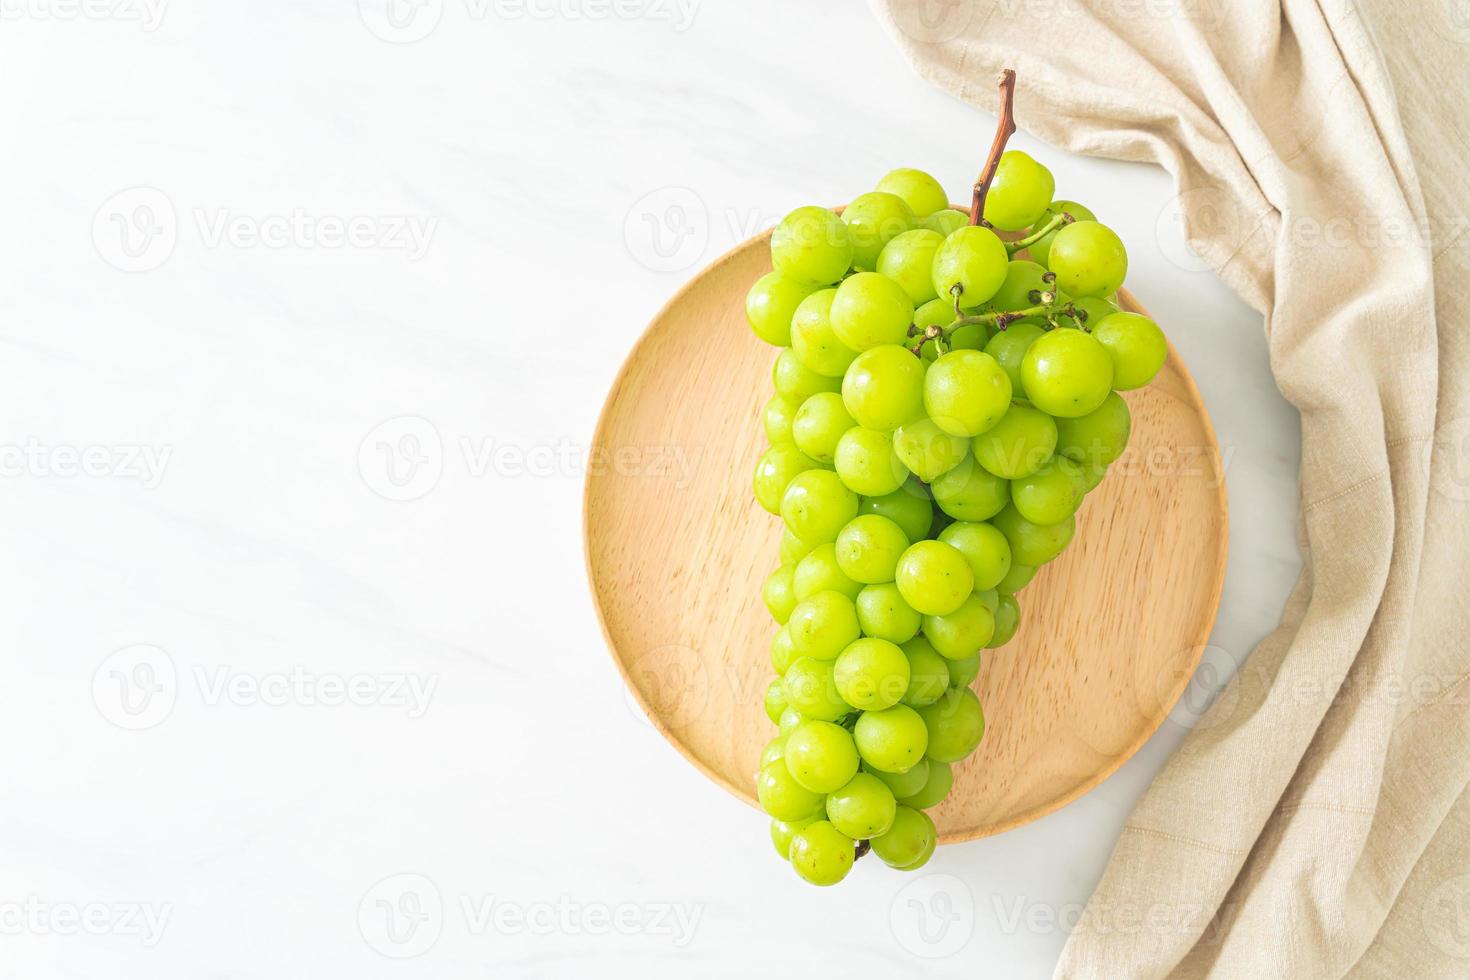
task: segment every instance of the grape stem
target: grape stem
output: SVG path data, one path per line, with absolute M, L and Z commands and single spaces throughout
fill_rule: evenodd
M 1077 317 L 1077 311 L 1071 302 L 1060 303 L 1056 293 L 1051 291 L 1031 291 L 1037 298 L 1036 305 L 1011 311 L 993 311 L 962 316 L 943 329 L 943 336 L 962 326 L 980 324 L 994 325 L 1001 330 L 1006 330 L 1009 324 L 1021 319 L 1034 316 L 1041 316 L 1052 322 L 1058 315 Z
M 858 860 L 865 856 L 871 849 L 871 842 L 867 839 L 863 839 L 856 842 L 854 857 L 854 861 Z
M 1013 255 L 1020 250 L 1028 247 L 1047 235 L 1076 220 L 1070 213 L 1060 212 L 1054 216 L 1045 224 L 1028 233 L 1025 237 L 1004 243 L 1009 254 Z
M 1008 140 L 1016 131 L 1013 108 L 1016 74 L 1013 69 L 1007 68 L 1002 72 L 999 84 L 1001 95 L 1001 107 L 996 133 L 983 170 L 974 186 L 970 213 L 969 224 L 989 227 L 983 216 L 985 199 Z

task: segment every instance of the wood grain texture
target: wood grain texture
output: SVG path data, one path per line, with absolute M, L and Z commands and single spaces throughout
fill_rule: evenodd
M 761 705 L 772 676 L 768 650 L 776 626 L 759 598 L 762 581 L 776 565 L 781 521 L 759 508 L 751 494 L 751 473 L 766 444 L 759 412 L 771 394 L 772 349 L 755 338 L 744 321 L 743 299 L 751 284 L 770 268 L 767 234 L 735 248 L 694 279 L 660 312 L 628 358 L 608 398 L 598 427 L 584 502 L 585 550 L 593 595 L 613 657 L 651 721 L 692 763 L 735 795 L 754 805 L 753 779 L 762 747 L 776 733 Z M 1120 767 L 1163 722 L 1189 680 L 1211 632 L 1223 584 L 1227 540 L 1225 488 L 1216 440 L 1195 384 L 1172 346 L 1167 364 L 1148 389 L 1125 393 L 1134 420 L 1129 449 L 1078 511 L 1074 543 L 1020 593 L 1021 623 L 1015 640 L 984 655 L 976 685 L 988 727 L 977 753 L 957 767 L 954 790 L 933 813 L 945 843 L 994 834 L 1028 822 L 1074 800 Z M 1140 309 L 1125 291 L 1120 297 L 1128 309 Z

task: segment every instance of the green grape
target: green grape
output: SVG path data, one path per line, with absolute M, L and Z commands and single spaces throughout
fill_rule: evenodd
M 818 814 L 823 804 L 823 796 L 807 789 L 797 782 L 783 760 L 762 769 L 757 779 L 758 799 L 763 810 L 772 817 L 784 820 L 798 820 Z
M 901 799 L 903 805 L 921 810 L 936 806 L 946 798 L 953 784 L 953 772 L 951 763 L 930 759 L 928 773 L 924 786 L 909 796 Z
M 898 282 L 878 272 L 859 272 L 844 280 L 838 288 L 831 305 L 831 326 L 836 338 L 849 353 L 847 364 L 860 352 L 884 345 L 903 344 L 906 340 L 914 309 L 908 295 Z
M 928 729 L 922 717 L 914 709 L 902 704 L 896 704 L 885 709 L 866 711 L 859 716 L 853 732 L 860 756 L 873 767 L 889 772 L 905 772 L 923 759 L 928 747 Z
M 946 615 L 958 609 L 973 590 L 973 574 L 965 557 L 953 547 L 942 542 L 925 540 L 911 545 L 902 556 L 896 571 L 896 583 L 906 602 L 923 615 Z
M 1016 325 L 1026 325 L 1038 327 L 1044 331 L 1051 328 L 1051 322 L 1047 317 L 1040 315 L 1029 315 L 1013 321 L 1008 321 L 1006 329 Z M 1059 311 L 1058 325 L 1066 326 L 1070 324 L 1066 321 L 1064 312 Z M 1068 301 L 1064 294 L 1057 293 L 1058 302 L 1064 304 Z M 998 326 L 991 331 L 989 336 L 993 337 L 998 333 L 1002 332 Z
M 887 786 L 896 798 L 912 795 L 920 790 L 927 780 L 930 763 L 928 759 L 922 759 L 904 773 L 890 773 L 874 768 L 865 762 L 862 767 L 863 771 L 873 775 Z
M 839 592 L 829 590 L 818 593 L 797 603 L 786 625 L 795 651 L 802 656 L 824 661 L 834 660 L 847 646 L 859 637 L 860 633 L 855 607 L 851 599 Z
M 775 269 L 796 280 L 823 286 L 836 282 L 846 273 L 852 264 L 854 249 L 846 225 L 840 217 L 828 210 L 813 205 L 798 208 L 786 215 L 773 232 L 771 242 L 772 263 Z
M 786 739 L 785 764 L 790 773 L 803 787 L 816 793 L 827 794 L 844 786 L 857 771 L 859 761 L 856 746 L 850 733 L 840 725 L 825 721 L 809 720 L 800 725 Z
M 979 652 L 970 656 L 956 660 L 946 660 L 949 673 L 949 685 L 953 687 L 968 687 L 978 676 L 981 664 Z
M 776 761 L 784 759 L 786 742 L 788 735 L 779 733 L 764 747 L 760 760 L 760 768 L 762 769 Z M 777 721 L 779 725 L 779 715 Z
M 897 805 L 893 792 L 882 780 L 868 773 L 857 773 L 847 784 L 830 794 L 826 803 L 826 812 L 830 821 L 844 835 L 857 839 L 868 839 L 888 831 L 892 825 Z
M 857 514 L 857 496 L 843 484 L 836 473 L 825 469 L 809 469 L 794 475 L 781 498 L 781 516 L 792 533 L 806 541 L 832 542 L 842 527 Z
M 1053 286 L 1043 278 L 1048 275 L 1046 268 L 1035 262 L 1021 259 L 1016 259 L 1009 262 L 1005 279 L 1000 288 L 990 302 L 989 306 L 998 311 L 1017 311 L 1037 305 L 1041 300 L 1031 298 L 1031 293 L 1053 290 Z
M 987 327 L 982 324 L 963 324 L 950 332 L 943 342 L 948 351 L 968 350 L 982 350 L 988 341 L 990 335 Z M 951 302 L 941 298 L 930 301 L 922 306 L 923 315 L 916 310 L 915 318 L 916 334 L 932 324 L 943 328 L 954 322 L 956 315 Z M 920 352 L 925 361 L 931 363 L 938 359 L 940 351 L 934 339 L 923 341 Z
M 969 216 L 964 212 L 950 208 L 946 208 L 935 212 L 922 219 L 920 223 L 923 228 L 935 231 L 947 237 L 956 230 L 969 224 Z
M 774 395 L 766 404 L 763 411 L 763 424 L 769 442 L 774 445 L 784 442 L 792 442 L 792 427 L 794 418 L 800 403 L 794 403 L 779 395 Z
M 940 210 L 948 208 L 949 202 L 946 192 L 937 180 L 926 172 L 911 168 L 901 168 L 891 171 L 878 182 L 876 189 L 899 197 L 908 205 L 916 218 L 923 219 Z
M 928 754 L 931 760 L 952 763 L 964 759 L 977 747 L 983 736 L 985 726 L 983 712 L 977 696 L 970 688 L 951 688 L 939 701 L 918 710 L 928 732 Z
M 933 855 L 937 846 L 937 838 L 931 837 L 927 842 L 925 848 L 914 861 L 897 869 L 904 872 L 910 872 L 915 871 L 923 867 Z
M 937 232 L 919 228 L 899 234 L 885 246 L 877 261 L 877 272 L 899 285 L 914 306 L 936 299 L 932 275 L 933 259 L 945 238 Z
M 793 573 L 793 592 L 798 602 L 803 601 L 823 591 L 836 591 L 854 600 L 863 586 L 849 578 L 842 570 L 837 560 L 834 542 L 816 546 L 795 565 Z
M 753 485 L 755 497 L 762 508 L 773 514 L 779 514 L 782 498 L 791 481 L 798 475 L 816 468 L 819 464 L 802 453 L 792 443 L 779 443 L 768 449 L 759 459 L 754 472 Z
M 937 539 L 944 529 L 954 522 L 954 519 L 941 510 L 936 510 L 933 515 L 930 530 L 927 537 L 931 539 Z
M 835 544 L 837 560 L 844 573 L 854 580 L 866 584 L 892 582 L 898 559 L 910 543 L 900 527 L 889 518 L 873 514 L 855 516 L 839 533 Z
M 973 594 L 993 615 L 997 611 L 999 594 L 997 590 L 993 589 L 988 589 L 984 590 L 977 590 Z
M 798 656 L 792 643 L 789 630 L 783 625 L 773 636 L 770 651 L 772 665 L 777 674 L 784 675 L 791 664 Z
M 1105 317 L 1091 327 L 1092 336 L 1108 351 L 1113 363 L 1113 386 L 1118 390 L 1133 390 L 1147 385 L 1158 372 L 1167 357 L 1168 345 L 1163 333 L 1154 321 L 1135 313 L 1119 312 Z
M 1012 506 L 1026 520 L 1038 525 L 1057 524 L 1071 516 L 1076 510 L 1083 496 L 1083 475 L 1079 464 L 1064 456 L 1055 456 L 1034 474 L 1014 480 L 1011 487 Z
M 843 434 L 855 425 L 851 417 L 846 411 L 839 394 L 832 392 L 822 392 L 808 398 L 797 411 L 791 425 L 792 438 L 797 447 L 809 457 L 823 463 L 830 463 L 834 461 L 837 444 Z
M 1076 220 L 1096 220 L 1095 215 L 1088 208 L 1074 201 L 1058 200 L 1051 204 L 1037 221 L 1036 225 L 1045 225 L 1056 215 L 1064 212 L 1069 214 Z M 1049 265 L 1049 255 L 1051 244 L 1058 233 L 1054 230 L 1030 245 L 1027 250 L 1033 260 L 1044 266 Z
M 893 582 L 865 586 L 855 600 L 859 623 L 864 635 L 883 639 L 895 643 L 903 643 L 916 635 L 920 626 L 920 614 L 905 602 Z
M 747 295 L 746 307 L 747 320 L 753 331 L 760 339 L 774 346 L 781 347 L 790 346 L 792 318 L 798 306 L 816 287 L 811 284 L 794 279 L 774 270 L 760 278 Z
M 831 377 L 820 374 L 806 367 L 792 348 L 786 348 L 777 357 L 773 366 L 773 384 L 777 393 L 795 403 L 799 404 L 818 392 L 841 390 L 841 377 Z
M 949 684 L 950 676 L 946 658 L 940 655 L 926 637 L 915 636 L 900 647 L 909 661 L 910 673 L 910 683 L 901 700 L 910 707 L 921 707 L 937 701 Z
M 1127 256 L 1123 243 L 1111 229 L 1096 221 L 1078 221 L 1059 230 L 1051 243 L 1048 257 L 1050 270 L 1057 274 L 1057 287 L 1074 298 L 1110 296 L 1123 284 L 1127 269 Z
M 950 545 L 960 552 L 967 560 L 974 576 L 974 588 L 979 590 L 994 589 L 1011 568 L 1011 557 L 1009 545 L 1004 536 L 994 527 L 988 523 L 958 522 L 946 527 L 937 539 Z
M 860 501 L 859 513 L 872 513 L 887 517 L 897 524 L 911 543 L 926 536 L 932 517 L 932 508 L 921 483 L 908 484 L 893 492 L 882 495 L 865 495 Z
M 851 870 L 855 857 L 853 841 L 835 828 L 829 821 L 821 820 L 806 826 L 794 834 L 789 849 L 791 865 L 800 877 L 809 883 L 820 886 L 829 886 L 839 883 Z
M 791 349 L 805 368 L 823 377 L 840 378 L 856 355 L 855 351 L 844 345 L 835 332 L 832 320 L 832 310 L 838 290 L 824 289 L 808 295 L 798 306 L 791 323 Z
M 980 306 L 992 297 L 1004 281 L 1009 259 L 1004 243 L 988 228 L 966 225 L 951 233 L 936 253 L 933 270 L 934 285 L 937 296 L 953 300 L 957 286 L 961 307 L 973 309 Z
M 1119 311 L 1118 307 L 1105 299 L 1093 297 L 1085 297 L 1071 300 L 1072 306 L 1084 315 L 1072 318 L 1077 324 L 1085 329 L 1091 330 L 1099 321 Z
M 1019 604 L 1013 594 L 1000 594 L 998 608 L 995 614 L 995 629 L 987 648 L 996 648 L 1004 645 L 1014 637 L 1019 625 Z
M 771 840 L 782 860 L 789 860 L 790 845 L 795 834 L 816 822 L 819 818 L 814 816 L 794 821 L 783 821 L 772 818 L 770 826 Z
M 813 550 L 817 545 L 803 541 L 783 528 L 779 552 L 780 561 L 784 564 L 797 564 Z M 777 497 L 777 505 L 779 510 L 779 496 Z
M 788 735 L 806 719 L 799 710 L 789 704 L 788 707 L 784 710 L 778 723 L 778 729 L 779 735 Z
M 888 431 L 923 416 L 923 388 L 925 371 L 923 362 L 903 347 L 892 344 L 868 349 L 858 356 L 848 370 L 841 384 L 842 399 L 850 415 L 865 428 Z
M 951 350 L 971 350 L 982 351 L 990 339 L 989 328 L 982 324 L 964 324 L 957 328 L 949 335 L 948 344 Z
M 1120 456 L 1126 447 L 1131 429 L 1131 418 L 1126 402 L 1115 391 L 1108 395 L 1097 409 L 1083 416 L 1058 419 L 1056 423 L 1057 435 L 1057 452 L 1070 458 L 1103 469 Z
M 1070 418 L 1085 415 L 1099 407 L 1111 389 L 1113 378 L 1112 360 L 1108 352 L 1093 336 L 1078 330 L 1053 330 L 1030 345 L 1022 362 L 1022 383 L 1027 397 L 1035 407 L 1053 416 Z
M 872 850 L 885 864 L 895 868 L 904 868 L 922 860 L 926 853 L 931 853 L 937 835 L 935 826 L 931 818 L 920 810 L 900 804 L 897 808 L 892 826 L 888 832 L 872 839 Z
M 906 468 L 923 481 L 930 482 L 959 465 L 969 453 L 969 441 L 944 431 L 934 419 L 922 418 L 901 426 L 895 430 L 892 439 L 895 453 Z
M 1038 566 L 1052 560 L 1060 554 L 1070 542 L 1075 530 L 1075 518 L 1070 516 L 1061 522 L 1049 525 L 1038 525 L 1026 520 L 1012 505 L 993 517 L 992 522 L 1006 537 L 1011 547 L 1013 560 L 1026 565 Z
M 836 722 L 853 710 L 841 698 L 836 689 L 832 663 L 807 657 L 800 657 L 789 666 L 783 679 L 788 704 L 806 719 Z M 780 729 L 785 732 L 785 714 Z
M 993 227 L 1009 231 L 1018 231 L 1031 225 L 1043 216 L 1055 190 L 1054 178 L 1049 170 L 1026 153 L 1019 150 L 1011 150 L 1002 154 L 985 200 L 984 217 Z
M 837 475 L 848 488 L 867 497 L 881 497 L 899 490 L 908 475 L 908 471 L 895 451 L 892 437 L 888 432 L 854 426 L 842 433 L 834 452 L 834 463 Z
M 784 564 L 769 575 L 762 586 L 762 598 L 769 611 L 778 624 L 786 624 L 797 601 L 794 589 L 794 566 Z
M 1082 463 L 1082 486 L 1084 494 L 1089 493 L 1102 481 L 1107 471 L 1107 465 L 1089 461 Z
M 897 704 L 907 690 L 910 680 L 910 665 L 904 653 L 896 644 L 882 639 L 866 637 L 854 641 L 844 649 L 834 664 L 834 677 L 838 692 L 849 705 L 864 711 L 882 710 Z
M 1027 348 L 1046 332 L 1041 326 L 1023 322 L 1009 324 L 1006 330 L 996 332 L 984 346 L 984 351 L 996 360 L 1011 381 L 1013 394 L 1018 397 L 1023 396 L 1021 373 L 1021 367 Z
M 967 438 L 979 435 L 995 426 L 1011 406 L 1012 385 L 1005 371 L 990 355 L 978 350 L 954 350 L 938 358 L 924 375 L 924 407 L 935 425 L 950 435 Z
M 781 678 L 775 678 L 768 687 L 764 699 L 764 705 L 767 715 L 773 723 L 778 724 L 781 716 L 787 706 L 785 699 L 783 682 Z
M 1013 405 L 996 426 L 972 440 L 973 456 L 985 470 L 999 477 L 1016 479 L 1037 471 L 1052 457 L 1058 439 L 1056 422 L 1044 412 L 1030 406 Z
M 978 595 L 972 593 L 956 611 L 944 616 L 924 616 L 922 628 L 924 635 L 939 654 L 948 659 L 963 659 L 973 655 L 990 641 L 995 625 L 993 613 Z
M 946 298 L 940 297 L 927 301 L 917 307 L 913 318 L 913 324 L 921 332 L 929 326 L 946 327 L 956 319 L 952 302 Z
M 844 211 L 842 217 L 847 225 L 850 239 L 854 247 L 852 265 L 860 270 L 870 271 L 875 270 L 878 258 L 885 245 L 898 235 L 915 227 L 917 222 L 913 211 L 903 199 L 891 193 L 877 191 L 859 195 Z
M 989 472 L 975 462 L 974 457 L 968 457 L 963 463 L 936 479 L 930 487 L 936 504 L 945 515 L 961 521 L 983 521 L 998 513 L 1009 501 L 1009 481 Z
M 997 591 L 1002 594 L 1013 594 L 1020 591 L 1034 578 L 1036 571 L 1036 566 L 1023 564 L 1013 561 L 1009 570 L 1006 575 L 996 586 Z

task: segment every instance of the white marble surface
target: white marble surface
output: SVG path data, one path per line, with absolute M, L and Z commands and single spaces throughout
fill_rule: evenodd
M 976 171 L 994 122 L 916 80 L 866 10 L 852 3 L 709 0 L 423 0 L 385 21 L 381 4 L 8 0 L 0 5 L 0 310 L 5 623 L 0 974 L 48 978 L 770 976 L 1047 977 L 1133 802 L 1176 745 L 1193 713 L 1186 707 L 1119 774 L 1069 808 L 1009 835 L 944 849 L 916 885 L 871 865 L 828 892 L 805 888 L 769 854 L 762 820 L 698 774 L 630 709 L 601 639 L 583 578 L 578 507 L 586 446 L 608 384 L 652 312 L 701 265 L 797 203 L 846 201 L 895 164 L 926 166 L 959 192 Z M 1062 192 L 1092 204 L 1131 244 L 1130 286 L 1154 309 L 1193 368 L 1229 459 L 1233 555 L 1210 664 L 1230 670 L 1273 625 L 1298 563 L 1293 540 L 1297 423 L 1270 381 L 1260 320 L 1191 260 L 1168 216 L 1170 185 L 1162 172 L 1045 152 Z

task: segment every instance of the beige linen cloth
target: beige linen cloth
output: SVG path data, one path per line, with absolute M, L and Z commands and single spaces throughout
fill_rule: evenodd
M 873 0 L 877 12 L 925 78 L 993 114 L 999 68 L 1018 69 L 1017 120 L 1022 129 L 1074 152 L 1162 164 L 1176 179 L 1191 244 L 1220 277 L 1264 314 L 1275 381 L 1302 415 L 1300 542 L 1306 565 L 1277 630 L 1261 644 L 1137 806 L 1056 972 L 1065 978 L 1470 977 L 1470 596 L 1470 230 L 1470 2 L 1455 0 Z

